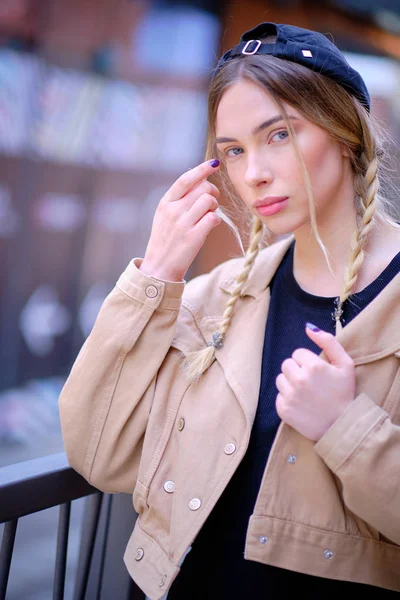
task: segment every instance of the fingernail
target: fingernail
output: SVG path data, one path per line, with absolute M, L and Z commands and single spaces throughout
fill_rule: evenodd
M 306 325 L 306 327 L 310 329 L 311 331 L 315 332 L 319 332 L 320 330 L 317 326 L 311 323 L 307 322 Z
M 217 159 L 212 159 L 214 160 L 210 161 L 210 165 L 214 168 L 218 167 L 220 165 L 220 161 Z

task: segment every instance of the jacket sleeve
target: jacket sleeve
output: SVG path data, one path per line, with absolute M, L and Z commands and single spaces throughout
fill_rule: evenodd
M 396 544 L 400 543 L 400 427 L 392 423 L 388 414 L 365 394 L 360 394 L 331 427 L 314 446 L 315 450 L 328 466 L 339 478 L 343 485 L 344 502 L 350 510 Z
M 72 467 L 97 488 L 110 492 L 123 491 L 132 492 L 135 486 L 139 465 L 143 439 L 153 398 L 157 373 L 170 347 L 175 331 L 176 321 L 180 306 L 184 283 L 164 282 L 145 275 L 139 269 L 141 259 L 134 259 L 119 279 L 115 287 L 103 303 L 92 331 L 82 347 L 59 398 L 59 406 L 62 430 L 67 457 Z M 101 443 L 101 459 L 93 468 Z

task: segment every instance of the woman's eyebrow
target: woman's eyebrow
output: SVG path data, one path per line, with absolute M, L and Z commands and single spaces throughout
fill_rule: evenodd
M 285 119 L 282 115 L 277 115 L 272 117 L 259 125 L 252 130 L 252 135 L 256 135 L 268 128 L 272 125 Z M 235 142 L 239 141 L 235 138 L 223 137 L 217 137 L 216 140 L 216 144 Z M 294 120 L 298 120 L 298 117 L 292 115 L 288 115 L 289 119 Z

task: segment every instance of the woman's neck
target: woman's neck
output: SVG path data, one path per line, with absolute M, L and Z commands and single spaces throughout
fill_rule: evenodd
M 328 223 L 317 228 L 328 255 L 333 274 L 329 270 L 325 257 L 313 233 L 310 225 L 295 232 L 296 242 L 294 256 L 294 277 L 302 289 L 314 295 L 330 297 L 339 296 L 342 290 L 345 272 L 351 248 L 351 241 L 353 233 L 356 228 L 356 216 L 354 210 L 352 214 L 342 215 L 340 219 L 335 222 L 341 225 L 334 227 Z M 372 282 L 384 269 L 400 250 L 400 229 L 395 228 L 381 218 L 377 216 L 365 248 L 365 259 L 358 275 L 354 291 L 360 291 Z

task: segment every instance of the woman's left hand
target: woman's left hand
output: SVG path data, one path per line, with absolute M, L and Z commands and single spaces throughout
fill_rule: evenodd
M 276 407 L 279 417 L 286 423 L 311 440 L 316 441 L 328 430 L 354 399 L 356 386 L 354 362 L 351 358 L 333 335 L 315 327 L 315 332 L 307 326 L 306 331 L 310 339 L 314 342 L 323 350 L 328 362 L 307 349 L 299 349 L 295 351 L 290 359 L 286 359 L 282 364 L 282 371 L 276 380 L 276 385 L 279 392 L 276 399 Z

